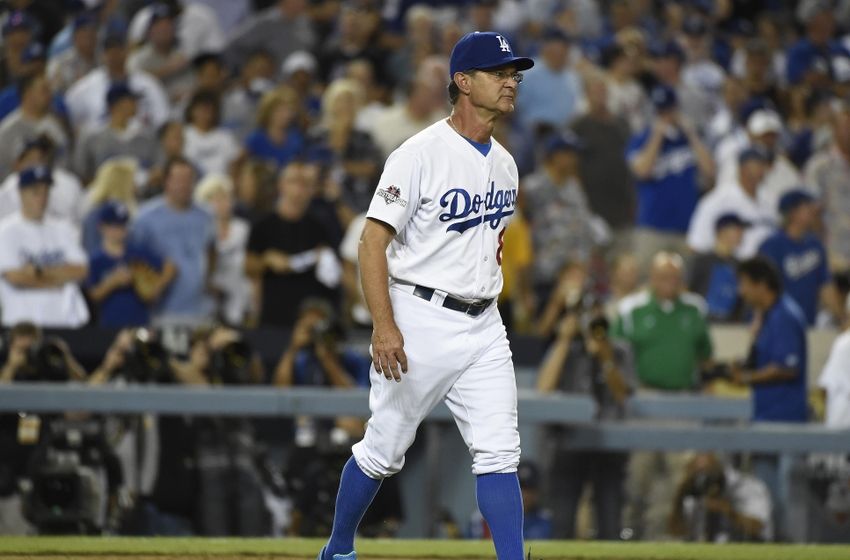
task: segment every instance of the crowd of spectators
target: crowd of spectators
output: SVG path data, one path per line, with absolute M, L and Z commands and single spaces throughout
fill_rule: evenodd
M 805 329 L 845 327 L 850 266 L 850 8 L 849 1 L 403 0 L 9 0 L 3 13 L 0 58 L 0 324 L 34 339 L 39 328 L 200 328 L 181 359 L 166 360 L 174 380 L 192 384 L 216 382 L 212 358 L 239 342 L 239 329 L 285 329 L 293 334 L 269 376 L 254 368 L 243 381 L 352 387 L 367 384 L 368 359 L 340 346 L 344 332 L 371 324 L 358 283 L 357 242 L 385 157 L 408 138 L 448 114 L 448 57 L 455 42 L 468 30 L 496 30 L 536 63 L 523 80 L 516 112 L 498 126 L 494 136 L 514 155 L 520 172 L 519 211 L 504 237 L 505 289 L 499 305 L 510 333 L 543 337 L 548 345 L 537 383 L 539 391 L 587 393 L 598 399 L 601 419 L 622 419 L 625 399 L 636 392 L 692 393 L 716 376 L 753 390 L 755 420 L 807 422 Z M 720 478 L 751 502 L 736 509 L 716 495 L 712 512 L 726 516 L 725 533 L 752 540 L 788 537 L 785 520 L 770 517 L 770 504 L 788 499 L 780 475 L 786 468 L 768 459 L 752 461 L 766 488 L 714 455 L 577 453 L 558 448 L 551 466 L 569 474 L 569 485 L 551 489 L 564 501 L 546 530 L 562 537 L 576 535 L 576 513 L 585 482 L 594 487 L 596 537 L 620 539 L 624 522 L 639 538 L 685 535 L 695 472 Z M 845 333 L 835 344 L 822 379 L 830 423 L 847 424 L 848 346 Z M 715 361 L 709 330 L 711 323 L 750 325 L 753 351 L 731 365 Z M 90 380 L 108 382 L 149 330 L 123 330 Z M 186 502 L 173 509 L 164 497 L 144 531 L 190 533 Z M 178 449 L 179 433 L 201 438 L 210 426 L 169 421 L 162 446 Z M 358 436 L 363 422 L 344 417 L 326 427 L 332 442 Z M 9 355 L 0 380 L 11 382 L 23 353 L 11 342 Z M 298 418 L 292 432 L 302 441 L 315 441 L 316 425 Z M 548 477 L 535 473 L 527 478 L 535 491 Z M 399 520 L 398 506 L 390 497 L 387 518 Z M 152 496 L 169 497 L 168 490 L 147 488 Z

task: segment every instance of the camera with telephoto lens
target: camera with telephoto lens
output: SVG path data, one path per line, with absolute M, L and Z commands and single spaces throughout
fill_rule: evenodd
M 211 354 L 209 371 L 213 382 L 225 385 L 244 385 L 252 383 L 253 350 L 249 344 L 243 340 L 239 339 L 228 343 Z
M 142 383 L 171 383 L 175 380 L 169 363 L 170 354 L 160 340 L 156 332 L 141 327 L 135 331 L 131 345 L 125 356 L 125 362 L 121 372 L 127 380 Z
M 39 534 L 91 534 L 99 532 L 105 524 L 107 476 L 105 471 L 104 440 L 101 423 L 96 420 L 66 420 L 54 417 L 48 424 L 22 486 L 24 515 L 38 530 Z
M 697 498 L 706 497 L 719 497 L 724 493 L 726 486 L 725 474 L 721 471 L 714 472 L 698 472 L 694 474 L 686 488 L 684 495 Z
M 27 350 L 25 363 L 14 376 L 17 381 L 30 382 L 65 382 L 71 379 L 64 350 L 61 341 L 54 337 L 47 337 L 32 344 Z

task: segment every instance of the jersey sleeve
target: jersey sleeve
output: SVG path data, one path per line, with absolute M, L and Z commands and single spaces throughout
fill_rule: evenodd
M 18 252 L 17 244 L 11 241 L 8 231 L 0 238 L 0 274 L 19 268 L 21 264 Z
M 406 151 L 397 150 L 389 156 L 367 213 L 367 217 L 381 221 L 393 227 L 396 233 L 400 233 L 412 216 L 419 199 L 421 174 L 421 164 L 417 156 Z
M 798 374 L 805 365 L 802 360 L 805 354 L 805 335 L 801 336 L 797 329 L 789 327 L 791 325 L 778 325 L 774 324 L 771 329 L 772 335 L 767 350 L 768 355 L 766 363 L 774 364 L 786 369 L 791 370 Z

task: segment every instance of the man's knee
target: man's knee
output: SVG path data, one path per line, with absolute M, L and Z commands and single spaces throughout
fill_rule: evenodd
M 397 473 L 403 468 L 405 461 L 404 453 L 398 454 L 383 452 L 371 449 L 363 440 L 352 447 L 352 451 L 358 466 L 369 477 L 375 479 L 384 479 Z

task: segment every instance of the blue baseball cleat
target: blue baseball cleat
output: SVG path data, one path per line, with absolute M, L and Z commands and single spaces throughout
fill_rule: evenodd
M 352 552 L 344 555 L 334 554 L 332 560 L 357 560 L 356 552 L 352 551 Z M 316 560 L 326 560 L 325 555 L 326 550 L 326 546 L 321 549 L 321 550 Z

